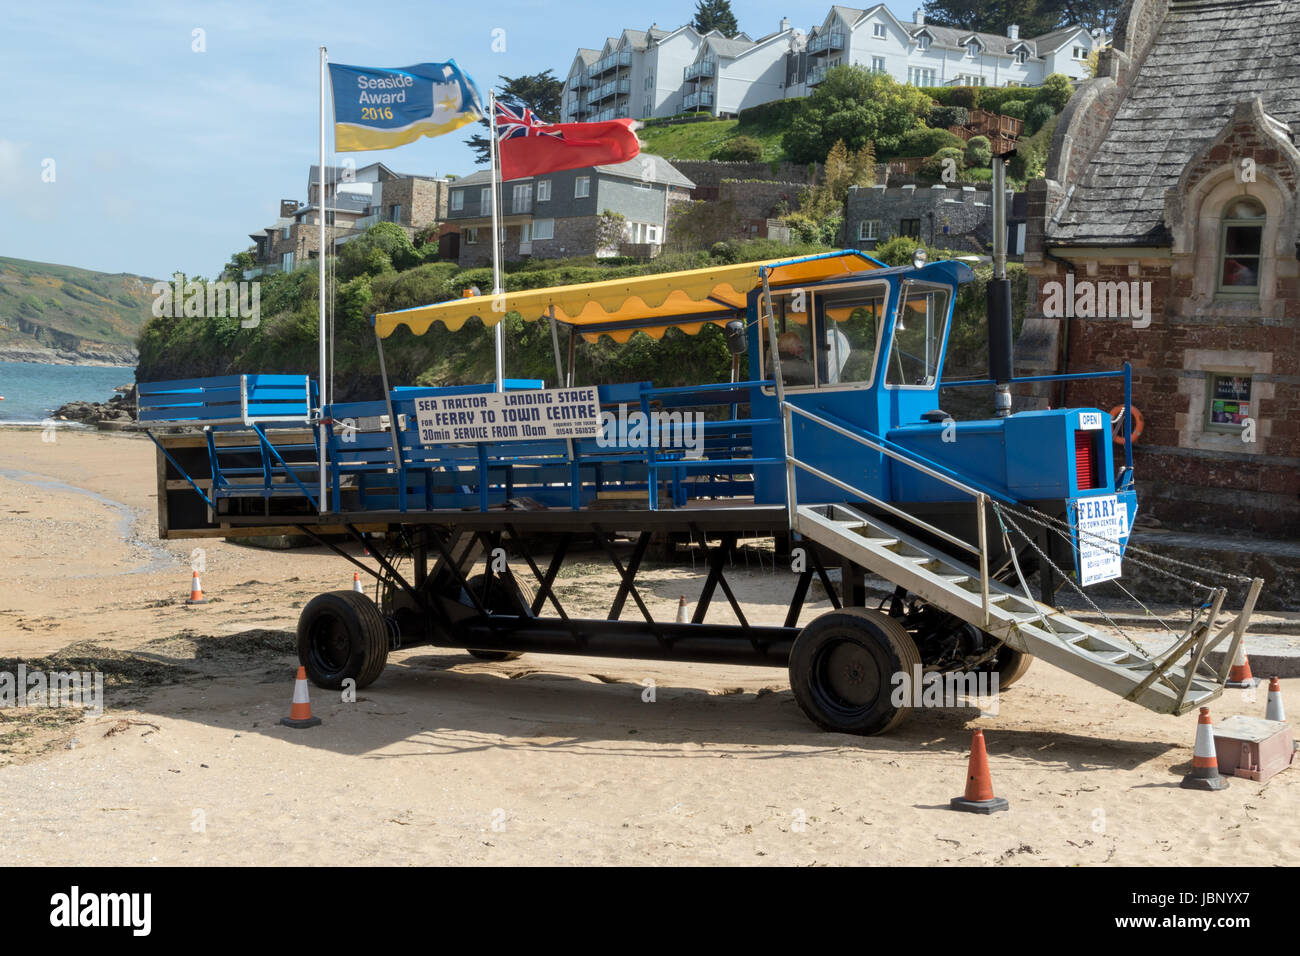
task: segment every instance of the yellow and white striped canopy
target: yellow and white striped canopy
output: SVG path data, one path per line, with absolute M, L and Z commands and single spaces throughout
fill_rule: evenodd
M 387 338 L 402 324 L 415 334 L 424 334 L 435 321 L 454 331 L 462 327 L 471 317 L 476 317 L 491 327 L 512 311 L 529 322 L 550 316 L 580 332 L 589 342 L 606 333 L 622 343 L 638 330 L 659 339 L 670 326 L 694 335 L 707 324 L 721 325 L 744 314 L 748 293 L 761 284 L 760 268 L 767 267 L 769 285 L 775 288 L 810 283 L 882 268 L 881 264 L 854 250 L 832 255 L 751 263 L 633 277 L 567 286 L 505 293 L 498 302 L 496 296 L 476 296 L 376 315 L 373 322 L 379 336 Z

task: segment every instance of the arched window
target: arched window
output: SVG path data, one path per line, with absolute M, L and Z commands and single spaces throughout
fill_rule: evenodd
M 1257 292 L 1259 288 L 1263 231 L 1266 215 L 1263 205 L 1256 198 L 1242 197 L 1231 201 L 1225 209 L 1221 226 L 1220 253 L 1219 292 L 1244 293 Z

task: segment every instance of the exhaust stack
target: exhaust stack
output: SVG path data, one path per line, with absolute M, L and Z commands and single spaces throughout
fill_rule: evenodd
M 989 376 L 995 381 L 994 410 L 998 418 L 1011 415 L 1012 343 L 1012 304 L 1010 283 L 1006 273 L 1007 245 L 1007 228 L 1005 156 L 995 156 L 992 161 L 993 177 L 993 251 L 994 275 L 987 288 L 987 319 L 989 358 Z

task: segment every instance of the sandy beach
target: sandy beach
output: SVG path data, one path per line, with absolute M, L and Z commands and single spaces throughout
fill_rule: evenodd
M 1002 698 L 996 717 L 965 709 L 919 711 L 889 737 L 859 738 L 821 732 L 803 717 L 790 695 L 784 670 L 535 655 L 489 664 L 454 651 L 416 647 L 394 653 L 384 674 L 352 703 L 314 688 L 311 702 L 322 726 L 299 732 L 277 725 L 288 709 L 296 660 L 293 633 L 300 607 L 320 591 L 349 587 L 352 566 L 321 548 L 280 552 L 221 542 L 159 542 L 155 529 L 154 446 L 142 437 L 67 430 L 44 442 L 40 430 L 0 429 L 0 669 L 59 665 L 102 670 L 107 687 L 104 713 L 0 709 L 0 864 L 764 864 L 1212 865 L 1300 863 L 1300 772 L 1293 767 L 1263 785 L 1239 778 L 1220 794 L 1181 790 L 1177 784 L 1190 765 L 1196 718 L 1156 715 L 1040 662 Z M 755 621 L 779 624 L 792 574 L 758 555 L 729 572 Z M 995 791 L 1011 801 L 1011 812 L 979 817 L 946 809 L 964 785 L 971 730 L 987 735 Z M 692 601 L 703 578 L 687 562 L 653 567 L 646 578 L 651 606 L 668 614 L 682 593 Z M 611 599 L 610 576 L 579 570 L 561 583 L 579 604 L 594 610 Z M 188 609 L 190 548 L 205 548 L 207 606 Z M 1231 690 L 1214 703 L 1214 717 L 1263 713 L 1263 688 L 1254 702 Z M 1300 714 L 1300 678 L 1282 682 L 1287 709 Z

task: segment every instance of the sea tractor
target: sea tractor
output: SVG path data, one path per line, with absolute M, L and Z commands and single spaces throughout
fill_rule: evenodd
M 886 733 L 912 709 L 892 692 L 900 674 L 996 673 L 1004 691 L 1038 658 L 1157 712 L 1180 715 L 1220 695 L 1262 583 L 1249 581 L 1240 612 L 1223 619 L 1227 586 L 1213 583 L 1167 650 L 1157 653 L 1058 609 L 1056 595 L 1066 584 L 1092 603 L 1085 588 L 1119 573 L 1136 512 L 1129 370 L 1016 379 L 1012 376 L 1010 286 L 1000 274 L 989 283 L 990 379 L 940 382 L 958 289 L 974 277 L 965 261 L 924 261 L 893 269 L 856 250 L 824 254 L 454 300 L 372 317 L 385 394 L 365 403 L 324 401 L 310 376 L 250 374 L 139 385 L 140 414 L 158 445 L 160 534 L 165 538 L 298 534 L 315 539 L 375 578 L 372 594 L 346 590 L 320 594 L 303 608 L 298 627 L 299 660 L 319 688 L 364 687 L 380 677 L 391 651 L 420 644 L 466 649 L 479 658 L 502 661 L 528 652 L 785 666 L 802 712 L 823 729 L 856 734 Z M 389 386 L 383 348 L 440 323 L 454 331 L 474 317 L 491 326 L 508 313 L 550 323 L 557 378 L 450 387 Z M 585 386 L 574 368 L 576 340 L 699 331 L 719 325 L 734 357 L 731 381 L 665 388 L 649 381 Z M 783 622 L 756 622 L 734 593 L 725 573 L 738 541 L 757 537 L 779 540 L 792 556 Z M 653 616 L 637 583 L 652 542 L 673 538 L 694 543 L 707 569 L 686 621 Z M 1115 443 L 1109 414 L 1095 407 L 1011 412 L 1011 390 L 1022 382 L 1085 378 L 1112 378 L 1125 408 Z M 556 579 L 580 550 L 605 555 L 619 579 L 604 617 L 577 616 L 565 608 Z M 988 419 L 955 421 L 940 408 L 940 387 L 986 388 L 996 413 Z M 815 579 L 833 606 L 817 617 L 803 613 Z M 868 606 L 867 575 L 888 581 L 893 594 Z M 1226 650 L 1218 668 L 1206 655 Z M 724 600 L 730 614 L 709 613 Z

